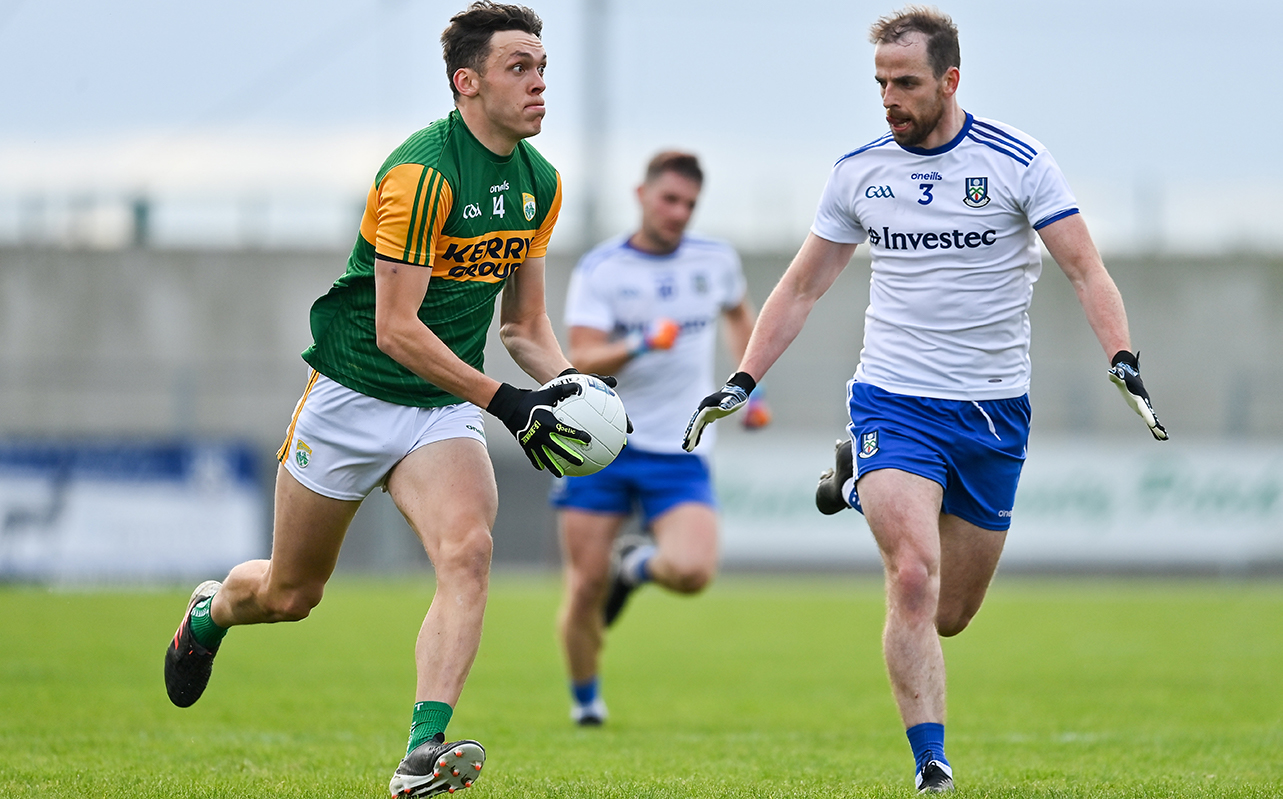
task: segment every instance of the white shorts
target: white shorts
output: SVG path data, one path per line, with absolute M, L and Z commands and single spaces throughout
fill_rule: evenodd
M 430 443 L 457 438 L 471 438 L 486 444 L 481 408 L 466 402 L 442 407 L 422 408 L 389 403 L 352 390 L 312 370 L 305 390 L 295 410 L 285 441 L 276 457 L 302 485 L 323 496 L 341 500 L 361 500 L 384 483 L 392 468 L 411 452 Z

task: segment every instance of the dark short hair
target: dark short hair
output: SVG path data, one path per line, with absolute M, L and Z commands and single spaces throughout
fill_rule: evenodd
M 950 67 L 960 67 L 960 49 L 957 27 L 949 16 L 936 8 L 909 4 L 902 10 L 881 18 L 871 26 L 869 38 L 872 43 L 877 44 L 897 42 L 912 32 L 922 33 L 926 38 L 928 60 L 935 78 L 940 79 Z
M 694 181 L 702 186 L 704 175 L 696 155 L 679 151 L 663 151 L 654 156 L 648 164 L 645 173 L 645 182 L 650 183 L 665 172 L 673 172 L 688 178 Z
M 493 34 L 500 31 L 515 30 L 523 31 L 537 37 L 541 37 L 542 21 L 534 11 L 524 6 L 494 3 L 489 0 L 475 0 L 466 10 L 455 14 L 441 36 L 441 40 L 447 75 L 453 96 L 457 99 L 460 95 L 454 85 L 453 76 L 459 69 L 469 68 L 481 73 L 490 52 L 490 44 Z

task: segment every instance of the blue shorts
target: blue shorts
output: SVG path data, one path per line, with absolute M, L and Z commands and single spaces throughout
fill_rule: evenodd
M 693 502 L 716 507 L 709 467 L 702 457 L 686 453 L 672 454 L 647 452 L 626 446 L 610 465 L 595 474 L 576 477 L 566 477 L 555 481 L 550 499 L 555 508 L 580 510 L 598 513 L 629 515 L 640 506 L 643 527 L 678 504 Z
M 977 401 L 940 400 L 892 393 L 869 384 L 852 381 L 848 388 L 856 481 L 861 474 L 890 467 L 936 481 L 944 489 L 942 511 L 986 530 L 1003 531 L 1009 529 L 1019 475 L 1025 459 L 1031 415 L 1028 395 L 1010 399 Z M 857 510 L 861 510 L 854 490 L 848 500 Z

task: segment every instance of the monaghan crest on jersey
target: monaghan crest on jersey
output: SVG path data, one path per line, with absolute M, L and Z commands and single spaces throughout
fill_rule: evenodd
M 522 196 L 523 206 L 523 213 L 527 221 L 533 221 L 536 211 L 536 202 L 535 198 L 532 194 L 523 192 Z
M 988 177 L 965 178 L 965 191 L 964 204 L 973 208 L 981 208 L 988 204 L 990 200 L 988 192 Z

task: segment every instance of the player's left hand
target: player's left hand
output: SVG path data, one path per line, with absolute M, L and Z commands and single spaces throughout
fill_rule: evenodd
M 589 376 L 600 380 L 612 389 L 616 388 L 618 383 L 617 379 L 612 375 L 602 375 L 590 372 Z M 634 429 L 631 420 L 625 411 L 626 425 L 626 434 L 632 434 Z M 560 377 L 570 374 L 581 374 L 576 368 L 572 367 L 565 370 L 557 376 Z
M 765 427 L 771 423 L 773 416 L 771 409 L 765 398 L 762 386 L 758 385 L 750 394 L 741 419 L 742 426 L 748 430 L 755 430 Z
M 709 395 L 703 399 L 689 422 L 683 442 L 683 449 L 688 452 L 693 452 L 700 440 L 704 427 L 716 420 L 735 412 L 748 403 L 749 396 L 756 387 L 756 382 L 752 376 L 745 372 L 735 372 L 721 389 Z
M 1139 370 L 1139 352 L 1133 355 L 1130 351 L 1121 350 L 1112 358 L 1111 367 L 1108 373 L 1111 381 L 1118 387 L 1124 398 L 1133 409 L 1145 422 L 1156 440 L 1168 440 L 1168 433 L 1155 414 L 1147 391 L 1142 381 Z

